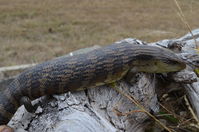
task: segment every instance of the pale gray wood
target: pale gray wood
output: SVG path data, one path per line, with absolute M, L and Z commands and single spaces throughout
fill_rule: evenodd
M 41 106 L 37 110 L 35 114 L 27 113 L 23 106 L 18 110 L 13 118 L 8 125 L 14 128 L 18 131 L 45 131 L 49 132 L 56 131 L 86 131 L 95 132 L 99 131 L 110 132 L 122 131 L 137 132 L 143 132 L 146 125 L 145 121 L 149 118 L 146 114 L 139 112 L 130 114 L 127 116 L 117 116 L 113 110 L 115 108 L 121 112 L 125 113 L 134 110 L 140 110 L 131 101 L 117 92 L 109 85 L 95 88 L 91 88 L 87 90 L 79 92 L 69 93 L 71 92 L 61 95 L 57 95 L 52 99 L 41 98 L 33 102 L 36 103 L 40 102 Z M 128 83 L 124 80 L 117 82 L 117 88 L 129 94 L 137 99 L 147 110 L 155 112 L 159 111 L 157 96 L 155 90 L 156 84 L 158 80 L 156 80 L 155 74 L 150 74 L 136 73 L 132 78 L 130 83 Z M 184 83 L 184 87 L 190 89 L 190 87 L 195 88 L 199 86 L 195 84 L 198 79 L 193 72 L 189 73 L 185 70 L 180 73 L 178 73 L 171 75 L 167 75 L 167 77 L 172 78 L 178 83 Z M 184 39 L 167 40 L 154 43 L 151 45 L 159 46 L 163 46 L 168 48 L 168 44 L 179 43 L 185 46 L 186 40 Z M 119 41 L 116 43 L 122 43 L 141 44 L 145 45 L 146 43 L 136 39 L 129 38 L 124 40 Z M 195 97 L 192 94 L 194 90 L 191 91 L 187 90 L 191 97 L 194 97 L 189 99 L 193 100 L 198 99 L 198 92 Z M 182 48 L 184 53 L 186 50 L 186 48 Z M 195 109 L 199 106 L 194 105 Z M 70 53 L 69 55 L 74 55 L 74 53 Z M 86 50 L 82 50 L 80 51 L 86 52 Z M 179 53 L 182 51 L 176 51 Z M 191 68 L 187 70 L 192 70 Z

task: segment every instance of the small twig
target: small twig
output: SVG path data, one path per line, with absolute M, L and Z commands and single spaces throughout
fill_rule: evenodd
M 191 27 L 190 26 L 186 20 L 186 19 L 179 4 L 177 0 L 174 0 L 175 3 L 178 9 L 179 13 L 180 14 L 178 14 L 181 19 L 181 21 L 185 24 L 189 31 L 194 40 L 197 50 L 199 47 L 199 45 L 196 40 L 195 35 L 194 37 L 192 30 L 191 32 Z
M 157 123 L 158 121 L 158 124 L 164 128 L 166 130 L 170 132 L 172 132 L 172 130 L 166 126 L 156 118 L 143 107 L 135 98 L 128 95 L 115 87 L 114 88 L 115 90 L 121 94 L 126 97 L 130 100 L 138 107 L 149 116 L 155 120 Z
M 173 118 L 176 118 L 180 120 L 181 121 L 182 121 L 180 117 L 179 119 L 179 116 L 169 110 L 163 105 L 160 103 L 159 104 L 160 106 L 169 113 L 175 117 Z
M 185 94 L 184 99 L 189 110 L 193 117 L 197 123 L 197 126 L 199 126 L 199 120 L 195 114 L 192 108 L 191 107 L 191 106 L 186 96 Z
M 195 124 L 191 123 L 190 125 L 191 127 L 195 127 L 195 128 L 199 129 L 199 126 Z
M 175 127 L 179 128 L 179 127 L 184 125 L 190 121 L 192 120 L 192 118 L 190 119 L 185 120 L 184 118 L 180 117 L 174 113 L 173 113 L 169 110 L 163 105 L 160 103 L 158 104 L 169 113 L 179 120 L 179 124 Z
M 144 112 L 146 111 L 140 110 L 133 110 L 129 112 L 123 113 L 116 109 L 113 109 L 114 112 L 119 116 L 125 116 L 135 113 L 140 112 Z
M 184 121 L 177 125 L 177 127 L 183 126 L 187 123 L 193 119 L 188 119 Z
M 172 116 L 172 114 L 162 114 L 160 115 L 156 115 L 156 117 L 161 117 L 168 116 Z
M 34 63 L 32 64 L 18 65 L 14 66 L 0 67 L 0 72 L 12 71 L 17 70 L 21 70 L 32 67 L 36 65 L 36 63 Z

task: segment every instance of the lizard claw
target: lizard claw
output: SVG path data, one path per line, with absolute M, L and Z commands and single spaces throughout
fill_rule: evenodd
M 33 113 L 36 111 L 36 104 L 34 107 L 31 102 L 31 101 L 28 97 L 24 96 L 20 99 L 20 102 L 22 106 L 23 104 L 25 108 L 28 112 Z

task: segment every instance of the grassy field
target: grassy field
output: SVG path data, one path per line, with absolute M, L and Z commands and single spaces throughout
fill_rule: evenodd
M 149 42 L 160 40 L 162 39 L 179 37 L 188 32 L 188 31 L 180 20 L 177 14 L 177 10 L 173 0 L 41 0 L 0 0 L 0 66 L 6 66 L 36 62 L 41 62 L 57 56 L 65 54 L 73 50 L 98 44 L 99 45 L 106 45 L 125 38 L 130 37 L 137 38 Z M 199 15 L 198 17 L 199 9 L 199 1 L 195 0 L 180 0 L 180 4 L 187 19 L 192 28 L 199 28 Z

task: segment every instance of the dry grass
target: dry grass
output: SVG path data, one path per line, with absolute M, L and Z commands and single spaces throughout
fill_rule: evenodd
M 102 45 L 106 45 L 127 37 L 132 37 L 147 41 L 155 41 L 168 38 L 178 37 L 188 32 L 188 31 L 181 21 L 176 13 L 176 7 L 172 0 L 43 0 L 41 1 L 37 0 L 0 0 L 0 66 L 4 66 L 36 62 L 40 62 L 54 57 L 59 56 L 76 49 L 97 44 Z M 198 14 L 199 10 L 199 2 L 196 0 L 181 0 L 180 3 L 187 19 L 192 28 L 197 28 L 199 25 L 199 18 Z

